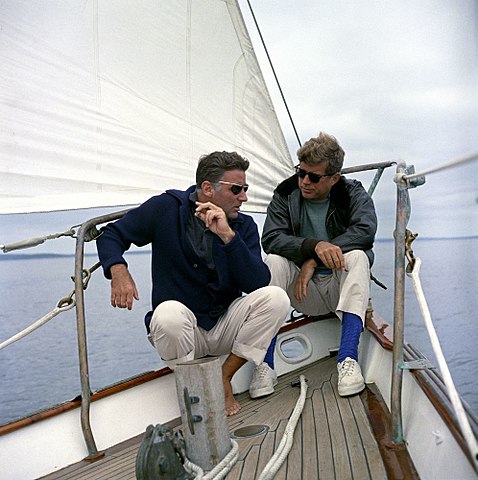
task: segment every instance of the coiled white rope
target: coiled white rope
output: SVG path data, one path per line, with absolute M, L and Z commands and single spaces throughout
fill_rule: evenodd
M 212 470 L 205 474 L 204 473 L 203 469 L 186 458 L 184 464 L 185 469 L 190 473 L 195 474 L 195 480 L 219 480 L 223 479 L 236 463 L 239 453 L 239 448 L 238 444 L 235 440 L 231 439 L 232 447 L 230 451 L 226 455 Z
M 53 318 L 59 314 L 72 308 L 76 305 L 74 300 L 69 304 L 61 307 L 57 306 L 51 311 L 25 329 L 14 335 L 0 344 L 0 350 L 17 341 L 24 337 L 46 323 Z
M 445 385 L 449 393 L 451 402 L 455 411 L 458 422 L 476 466 L 478 467 L 478 446 L 459 396 L 457 392 L 445 359 L 441 349 L 440 343 L 434 327 L 420 280 L 419 275 L 421 264 L 421 259 L 415 256 L 415 261 L 411 272 L 406 273 L 412 279 L 413 285 L 419 305 L 431 342 Z
M 304 375 L 300 375 L 301 393 L 284 432 L 282 439 L 276 451 L 260 475 L 259 480 L 268 480 L 273 478 L 279 469 L 289 453 L 292 446 L 294 432 L 299 419 L 304 407 L 308 387 Z M 205 475 L 203 469 L 186 458 L 184 464 L 185 469 L 190 473 L 195 474 L 195 480 L 220 480 L 229 472 L 236 462 L 239 454 L 239 446 L 235 440 L 231 440 L 232 444 L 232 448 L 220 463 Z
M 304 407 L 308 387 L 304 375 L 300 375 L 300 380 L 301 390 L 300 395 L 293 412 L 290 418 L 281 441 L 276 451 L 259 476 L 259 480 L 272 480 L 289 453 L 292 446 L 294 433 L 296 426 Z

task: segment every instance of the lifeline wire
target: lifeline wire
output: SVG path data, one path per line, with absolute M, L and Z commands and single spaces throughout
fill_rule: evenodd
M 413 285 L 424 321 L 430 338 L 434 353 L 437 359 L 442 376 L 447 389 L 459 423 L 469 450 L 473 458 L 475 467 L 478 467 L 478 446 L 476 440 L 469 423 L 461 401 L 454 384 L 440 345 L 438 337 L 436 333 L 422 288 L 419 276 L 421 261 L 419 257 L 415 257 L 415 261 L 412 272 L 406 274 L 412 279 Z
M 13 336 L 0 344 L 0 350 L 17 341 L 24 337 L 46 323 L 53 318 L 59 314 L 72 308 L 75 306 L 75 301 L 69 304 L 61 307 L 58 306 L 28 327 Z
M 8 244 L 0 245 L 0 249 L 5 253 L 12 251 L 21 249 L 25 249 L 37 246 L 43 243 L 48 240 L 55 239 L 65 236 L 75 237 L 76 232 L 72 229 L 62 233 L 56 233 L 40 237 L 36 237 L 23 240 Z
M 422 172 L 404 175 L 403 177 L 405 180 L 409 180 L 423 176 L 453 167 L 459 166 L 460 165 L 471 161 L 478 160 L 478 152 L 459 158 L 438 166 L 434 167 Z

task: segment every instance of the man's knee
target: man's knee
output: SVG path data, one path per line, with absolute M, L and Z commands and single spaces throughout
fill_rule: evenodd
M 263 301 L 262 305 L 260 309 L 264 309 L 268 312 L 267 314 L 268 322 L 274 335 L 282 325 L 290 309 L 290 300 L 286 292 L 280 287 L 271 285 L 260 289 Z
M 288 261 L 286 258 L 276 254 L 269 254 L 265 257 L 264 261 L 269 268 L 271 272 L 272 273 L 276 271 L 280 271 L 282 269 L 286 267 L 288 267 Z
M 185 325 L 190 323 L 186 310 L 186 307 L 180 302 L 172 300 L 168 300 L 158 305 L 154 311 L 151 321 L 150 328 L 153 338 L 160 334 L 167 337 L 172 338 L 181 336 Z
M 269 296 L 270 307 L 274 312 L 277 316 L 283 319 L 287 313 L 290 307 L 290 300 L 286 292 L 280 287 L 270 285 L 272 286 L 265 287 Z
M 345 254 L 345 258 L 346 268 L 349 271 L 354 268 L 358 267 L 364 269 L 369 269 L 369 260 L 365 252 L 361 250 L 353 250 Z
M 293 273 L 291 273 L 291 265 L 289 260 L 279 255 L 273 254 L 268 254 L 264 260 L 269 269 L 271 273 L 271 278 L 270 285 L 281 287 L 281 288 L 286 291 L 293 278 Z

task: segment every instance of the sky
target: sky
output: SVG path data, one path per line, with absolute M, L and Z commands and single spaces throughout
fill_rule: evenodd
M 420 172 L 478 151 L 478 7 L 475 0 L 402 0 L 398 1 L 382 0 L 250 0 L 302 144 L 322 131 L 335 135 L 346 152 L 344 167 L 386 161 L 404 161 Z M 478 161 L 426 176 L 426 184 L 410 190 L 411 208 L 410 229 L 421 237 L 446 237 L 478 235 Z M 104 209 L 84 212 L 58 212 L 50 214 L 46 223 L 44 215 L 7 216 L 0 219 L 0 244 L 35 236 L 63 231 L 76 224 L 103 213 Z M 240 5 L 291 153 L 294 159 L 298 144 L 261 46 L 246 0 L 239 0 Z M 393 167 L 386 170 L 373 196 L 379 219 L 377 238 L 392 238 L 395 222 L 396 185 L 393 181 L 395 171 Z M 355 176 L 368 186 L 371 174 Z M 67 243 L 70 252 L 71 241 L 58 240 L 60 252 Z
M 417 173 L 478 152 L 478 5 L 475 0 L 445 0 L 440 2 L 425 0 L 378 1 L 374 0 L 302 0 L 298 2 L 282 0 L 251 0 L 252 7 L 302 144 L 321 130 L 336 136 L 346 152 L 345 166 L 387 161 L 401 161 L 414 166 Z M 478 160 L 452 169 L 428 175 L 424 186 L 409 190 L 412 208 L 409 227 L 424 237 L 478 235 Z M 379 221 L 378 237 L 390 238 L 394 229 L 396 187 L 393 181 L 395 166 L 386 171 L 374 195 Z M 239 0 L 293 158 L 298 144 L 284 107 L 280 106 L 280 95 L 266 62 L 265 56 L 260 54 L 259 41 L 246 0 Z M 370 175 L 365 175 L 362 181 L 367 187 Z

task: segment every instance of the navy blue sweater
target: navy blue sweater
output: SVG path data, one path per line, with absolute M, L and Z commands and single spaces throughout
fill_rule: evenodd
M 129 212 L 121 219 L 104 227 L 101 235 L 97 240 L 98 254 L 106 277 L 111 278 L 110 267 L 115 264 L 127 264 L 123 256 L 124 252 L 133 244 L 139 247 L 152 244 L 152 309 L 162 302 L 168 300 L 176 300 L 187 306 L 195 315 L 200 326 L 207 330 L 211 329 L 233 301 L 244 293 L 249 293 L 270 283 L 270 272 L 262 259 L 257 226 L 251 217 L 241 213 L 230 224 L 236 235 L 226 246 L 216 234 L 213 239 L 213 256 L 216 270 L 212 273 L 203 260 L 196 255 L 187 236 L 187 224 L 191 209 L 190 194 L 196 188 L 192 186 L 187 191 L 171 190 L 152 198 Z M 145 321 L 148 328 L 152 312 L 148 312 Z

